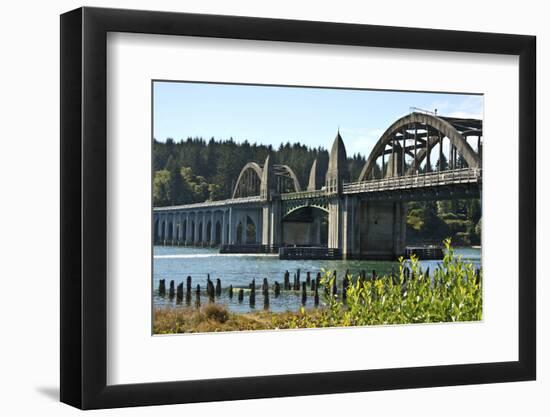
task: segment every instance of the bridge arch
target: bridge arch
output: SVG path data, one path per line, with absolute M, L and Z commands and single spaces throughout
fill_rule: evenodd
M 328 202 L 324 199 L 319 199 L 319 201 L 316 200 L 304 202 L 298 201 L 294 204 L 291 202 L 284 204 L 283 211 L 283 220 L 288 217 L 297 212 L 301 210 L 309 207 L 313 208 L 318 209 L 327 213 L 329 213 Z
M 259 195 L 260 193 L 260 187 L 262 176 L 262 167 L 255 162 L 248 162 L 242 169 L 236 181 L 232 197 L 233 198 L 252 196 Z
M 298 178 L 294 171 L 287 165 L 281 165 L 275 164 L 273 168 L 276 176 L 278 180 L 277 183 L 278 193 L 290 192 L 298 192 L 302 191 Z
M 275 179 L 276 191 L 280 193 L 291 192 L 298 192 L 302 190 L 297 176 L 293 170 L 288 165 L 278 164 L 271 166 L 267 163 L 263 167 L 255 162 L 248 162 L 241 170 L 234 187 L 232 198 L 258 196 L 261 192 L 262 183 L 266 181 L 272 184 L 272 179 Z M 268 169 L 267 176 L 264 170 Z
M 413 140 L 417 144 L 422 141 L 416 153 L 412 154 L 410 149 L 398 147 L 403 153 L 413 157 L 414 162 L 413 167 L 409 168 L 407 173 L 411 173 L 425 158 L 433 147 L 442 143 L 444 138 L 448 138 L 451 144 L 464 159 L 469 167 L 479 167 L 481 163 L 479 154 L 475 152 L 466 139 L 470 135 L 476 135 L 481 136 L 481 122 L 474 119 L 464 119 L 441 117 L 429 114 L 413 112 L 397 120 L 387 128 L 373 148 L 360 174 L 358 181 L 368 180 L 375 166 L 377 159 L 386 152 L 386 146 L 391 145 L 393 140 Z M 408 133 L 412 128 L 415 132 L 419 129 L 426 131 L 419 135 Z

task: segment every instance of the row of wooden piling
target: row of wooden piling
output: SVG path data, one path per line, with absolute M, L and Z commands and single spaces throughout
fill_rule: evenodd
M 317 273 L 314 279 L 308 270 L 305 281 L 300 281 L 300 268 L 294 273 L 292 284 L 290 280 L 290 274 L 288 270 L 283 274 L 283 290 L 301 291 L 301 299 L 302 305 L 306 304 L 308 296 L 308 286 L 311 292 L 316 307 L 319 303 L 319 288 L 321 284 L 321 274 Z M 220 297 L 222 293 L 221 279 L 217 277 L 215 285 L 208 273 L 206 287 L 206 293 L 210 301 L 214 301 L 215 297 Z M 178 301 L 182 301 L 184 297 L 183 281 L 175 287 L 175 283 L 172 279 L 169 284 L 169 298 L 176 297 Z M 267 278 L 264 278 L 260 288 L 263 299 L 264 308 L 269 308 L 270 287 Z M 337 277 L 337 272 L 333 271 L 331 277 L 332 286 L 324 286 L 325 295 L 337 296 L 338 292 Z M 248 286 L 249 290 L 248 300 L 251 307 L 256 305 L 256 283 L 254 278 Z M 347 289 L 352 282 L 350 278 L 349 270 L 346 270 L 342 283 L 342 297 L 345 301 L 347 295 Z M 186 282 L 185 300 L 190 306 L 192 287 L 192 277 L 188 276 Z M 379 277 L 374 269 L 368 278 L 366 271 L 362 270 L 359 274 L 358 279 L 361 283 L 368 279 L 375 280 Z M 405 282 L 416 279 L 415 274 L 406 266 L 403 272 Z M 158 295 L 165 296 L 166 292 L 166 279 L 159 279 Z M 281 295 L 281 284 L 275 280 L 273 287 L 273 292 L 275 299 Z M 198 283 L 195 290 L 195 305 L 200 306 L 201 287 Z M 239 288 L 237 292 L 238 303 L 244 302 L 244 288 Z M 228 295 L 231 300 L 234 295 L 234 289 L 231 284 L 228 288 Z M 392 267 L 391 277 L 395 285 L 398 283 L 398 279 Z M 476 269 L 476 283 L 480 282 L 480 270 Z M 429 267 L 424 275 L 429 277 Z

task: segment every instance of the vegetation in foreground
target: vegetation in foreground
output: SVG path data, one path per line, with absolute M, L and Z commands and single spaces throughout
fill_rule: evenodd
M 321 282 L 325 289 L 324 306 L 316 309 L 302 309 L 297 312 L 274 313 L 267 311 L 261 311 L 241 314 L 229 312 L 223 305 L 210 303 L 199 309 L 185 307 L 167 308 L 157 308 L 154 312 L 154 334 L 205 332 L 333 327 L 469 321 L 478 321 L 482 319 L 482 272 L 454 255 L 449 239 L 444 241 L 447 251 L 441 265 L 429 276 L 420 269 L 417 258 L 413 256 L 410 261 L 400 260 L 399 273 L 395 276 L 385 276 L 372 280 L 364 280 L 348 275 L 345 294 L 333 294 L 334 277 L 326 271 Z

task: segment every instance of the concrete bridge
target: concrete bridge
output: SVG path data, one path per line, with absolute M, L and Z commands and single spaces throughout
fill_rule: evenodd
M 274 164 L 268 155 L 263 164 L 252 162 L 245 165 L 241 171 L 230 199 L 177 206 L 153 208 L 154 240 L 159 244 L 233 247 L 253 251 L 273 252 L 284 246 L 305 246 L 326 247 L 343 258 L 391 259 L 404 254 L 406 239 L 406 205 L 408 201 L 480 198 L 482 182 L 481 158 L 482 152 L 482 120 L 444 117 L 426 113 L 413 112 L 393 122 L 383 134 L 373 148 L 357 180 L 350 181 L 345 145 L 339 131 L 333 142 L 326 174 L 319 172 L 317 161 L 312 164 L 307 188 L 303 189 L 290 166 Z M 432 153 L 436 153 L 436 167 L 432 168 Z

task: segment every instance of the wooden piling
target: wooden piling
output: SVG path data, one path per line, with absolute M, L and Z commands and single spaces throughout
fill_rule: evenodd
M 249 302 L 250 306 L 253 307 L 255 306 L 255 286 L 253 285 L 250 291 Z
M 275 280 L 274 287 L 274 296 L 277 297 L 280 295 L 280 285 L 277 280 L 276 282 Z
M 244 298 L 244 290 L 241 288 L 240 287 L 238 294 L 238 302 L 241 303 L 243 302 Z
M 172 280 L 170 281 L 169 292 L 169 296 L 170 298 L 174 298 L 175 292 L 175 284 L 174 280 Z
M 177 300 L 179 301 L 183 300 L 183 282 L 179 284 L 178 283 L 176 295 L 177 296 Z
M 212 281 L 210 279 L 209 273 L 207 277 L 206 290 L 207 296 L 211 299 L 215 298 L 214 297 L 214 290 Z
M 221 285 L 221 281 L 218 277 L 216 281 L 216 285 L 215 292 L 217 297 L 221 296 L 222 289 Z
M 158 290 L 160 295 L 163 296 L 165 295 L 166 289 L 165 283 L 165 279 L 160 279 L 159 282 L 159 286 Z
M 310 271 L 307 271 L 306 278 L 306 284 L 309 286 L 311 286 L 311 275 Z
M 306 304 L 307 296 L 306 282 L 303 282 L 302 285 L 302 295 L 301 299 L 302 305 L 304 305 Z
M 186 285 L 187 292 L 191 292 L 192 286 L 192 278 L 191 276 L 187 276 L 187 280 Z
M 201 303 L 200 299 L 200 295 L 201 291 L 200 286 L 201 285 L 197 284 L 195 294 L 195 305 L 197 308 L 200 307 Z
M 268 310 L 269 308 L 269 288 L 268 290 L 267 286 L 263 292 L 263 297 L 264 305 L 263 303 L 264 310 Z
M 191 302 L 191 291 L 189 290 L 187 290 L 185 296 L 186 305 L 189 306 L 190 306 Z
M 232 299 L 233 297 L 233 287 L 234 286 L 230 285 L 228 290 L 229 298 Z
M 288 270 L 286 270 L 284 276 L 283 289 L 286 290 L 290 290 L 290 275 Z

